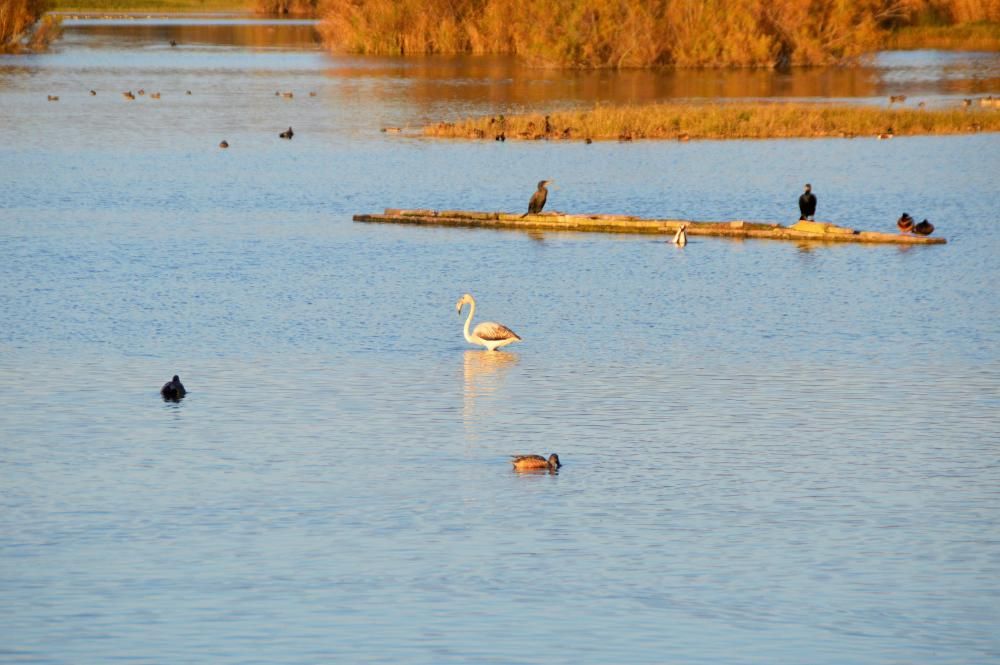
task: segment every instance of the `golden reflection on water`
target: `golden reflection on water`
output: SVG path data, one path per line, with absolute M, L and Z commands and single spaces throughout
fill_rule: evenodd
M 490 408 L 493 399 L 498 398 L 496 394 L 503 386 L 507 372 L 519 362 L 519 356 L 515 353 L 499 351 L 495 352 L 469 349 L 463 353 L 463 421 L 466 433 L 466 442 L 470 444 L 478 442 L 480 427 L 481 415 Z

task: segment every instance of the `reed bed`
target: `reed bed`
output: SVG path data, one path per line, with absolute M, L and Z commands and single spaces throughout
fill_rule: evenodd
M 316 16 L 318 5 L 318 0 L 254 0 L 253 9 L 257 14 L 272 15 L 304 16 L 311 17 Z
M 895 50 L 933 49 L 979 51 L 1000 51 L 1000 23 L 983 22 L 948 26 L 908 26 L 893 32 L 886 42 L 886 48 Z
M 1000 20 L 1000 0 L 322 0 L 320 30 L 329 49 L 346 52 L 395 55 L 448 53 L 515 54 L 537 65 L 585 68 L 619 68 L 665 66 L 698 67 L 770 67 L 838 64 L 856 61 L 867 53 L 884 48 L 892 30 L 919 22 L 944 24 Z
M 448 138 L 547 140 L 618 140 L 665 139 L 674 140 L 796 138 L 809 137 L 857 137 L 956 134 L 1000 131 L 1000 110 L 992 107 L 977 107 L 937 110 L 789 103 L 727 103 L 698 105 L 660 104 L 633 106 L 599 106 L 592 109 L 507 116 L 482 117 L 426 126 L 421 130 L 425 136 Z
M 0 0 L 0 53 L 13 53 L 42 50 L 54 39 L 58 36 L 60 29 L 60 20 L 55 17 L 47 16 L 39 23 L 47 8 L 45 0 Z

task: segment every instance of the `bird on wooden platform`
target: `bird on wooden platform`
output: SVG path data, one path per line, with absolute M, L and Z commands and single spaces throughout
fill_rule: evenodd
M 290 127 L 285 131 L 280 133 L 279 138 L 285 139 L 289 139 L 289 140 L 293 138 L 294 134 L 292 127 Z
M 536 192 L 532 196 L 529 202 L 528 212 L 521 216 L 523 218 L 530 214 L 537 214 L 541 212 L 544 207 L 547 200 L 547 196 L 548 192 L 547 187 L 553 181 L 543 180 L 538 183 Z
M 897 226 L 900 230 L 900 231 L 905 233 L 913 230 L 914 222 L 913 218 L 907 213 L 905 211 L 897 221 Z
M 521 340 L 520 336 L 504 325 L 494 322 L 482 322 L 477 325 L 470 334 L 470 325 L 476 309 L 476 302 L 471 294 L 466 293 L 456 302 L 456 312 L 460 315 L 464 305 L 470 305 L 469 313 L 463 329 L 465 340 L 471 344 L 478 344 L 484 346 L 490 351 L 495 351 L 496 349 Z
M 519 471 L 524 471 L 547 470 L 554 472 L 562 465 L 557 454 L 553 453 L 547 459 L 539 455 L 522 455 L 512 456 L 511 460 L 514 470 Z
M 923 236 L 928 236 L 933 233 L 935 227 L 926 219 L 922 220 L 924 221 L 918 223 L 913 226 L 913 233 Z
M 166 400 L 178 401 L 186 395 L 186 390 L 180 380 L 178 375 L 174 375 L 170 381 L 163 385 L 160 392 L 162 397 Z
M 674 236 L 672 240 L 673 244 L 679 247 L 684 247 L 687 243 L 687 236 L 686 232 L 687 224 L 682 224 Z

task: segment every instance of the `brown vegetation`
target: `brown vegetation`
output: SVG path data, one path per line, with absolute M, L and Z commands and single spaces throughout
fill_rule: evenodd
M 655 104 L 636 106 L 599 106 L 591 109 L 539 114 L 474 118 L 454 123 L 441 123 L 424 127 L 423 132 L 426 136 L 499 140 L 513 139 L 534 140 L 610 140 L 671 139 L 675 140 L 825 137 L 862 137 L 939 134 L 955 134 L 1000 131 L 1000 112 L 984 106 L 981 110 L 960 107 L 944 110 L 931 110 L 790 103 L 750 104 L 728 103 L 699 105 Z
M 930 25 L 908 26 L 893 32 L 887 41 L 886 48 L 895 50 L 938 49 L 978 51 L 1000 51 L 1000 23 L 981 22 L 956 25 L 938 26 Z
M 43 50 L 51 40 L 58 36 L 60 24 L 58 19 L 48 16 L 36 27 L 36 23 L 46 10 L 45 0 L 3 0 L 0 4 L 0 53 L 14 53 L 26 50 Z
M 315 16 L 317 12 L 318 0 L 254 0 L 254 11 L 259 14 L 274 15 Z
M 889 29 L 919 21 L 954 22 L 977 20 L 1000 20 L 1000 0 L 323 0 L 321 33 L 333 50 L 374 54 L 488 53 L 517 54 L 536 64 L 577 67 L 722 66 L 772 66 L 830 64 L 850 61 L 883 46 Z

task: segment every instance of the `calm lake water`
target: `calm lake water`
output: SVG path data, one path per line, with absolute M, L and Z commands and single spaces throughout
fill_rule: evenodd
M 999 136 L 620 144 L 444 142 L 383 135 L 381 125 L 416 126 L 429 119 L 610 100 L 713 96 L 878 98 L 899 91 L 945 105 L 973 93 L 998 93 L 998 55 L 889 53 L 862 70 L 811 70 L 792 73 L 572 74 L 527 70 L 501 59 L 331 58 L 318 49 L 308 23 L 178 20 L 68 22 L 65 39 L 48 55 L 0 58 L 0 648 L 3 663 L 298 663 L 983 663 L 1000 661 L 1000 296 Z M 907 248 L 694 238 L 683 251 L 652 237 L 417 228 L 354 224 L 350 215 L 395 206 L 520 210 L 541 178 L 557 181 L 548 205 L 557 210 L 792 221 L 802 182 L 813 183 L 822 219 L 888 231 L 902 210 L 933 221 L 949 245 Z M 478 297 L 482 317 L 502 321 L 525 338 L 506 353 L 487 354 L 466 346 L 453 304 L 466 290 Z M 559 475 L 515 475 L 508 454 L 554 452 L 565 462 Z M 178 372 L 191 392 L 181 403 L 163 403 L 157 389 Z M 126 102 L 119 93 L 140 88 L 163 95 Z

